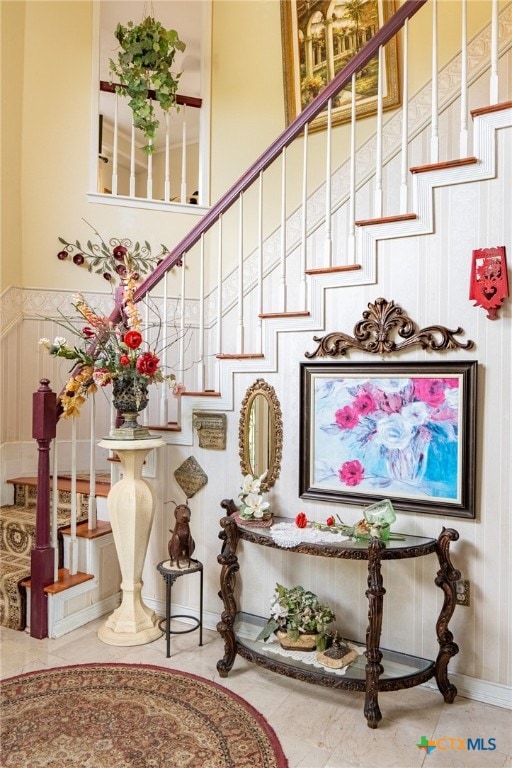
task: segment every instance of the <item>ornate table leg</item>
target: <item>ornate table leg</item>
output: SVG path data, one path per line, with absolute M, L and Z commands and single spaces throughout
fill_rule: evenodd
M 368 589 L 366 593 L 369 602 L 368 619 L 368 626 L 366 636 L 366 649 L 365 654 L 367 661 L 365 668 L 366 674 L 366 688 L 364 712 L 369 728 L 376 728 L 382 717 L 378 702 L 379 678 L 383 671 L 381 663 L 382 655 L 380 648 L 380 640 L 382 624 L 384 590 L 381 572 L 381 552 L 385 547 L 385 543 L 373 536 L 369 544 L 368 551 Z
M 148 452 L 165 444 L 160 438 L 135 440 L 102 440 L 98 445 L 117 452 L 123 468 L 123 478 L 111 488 L 108 497 L 108 510 L 122 577 L 122 603 L 98 630 L 98 638 L 109 645 L 130 646 L 144 644 L 159 638 L 163 634 L 158 625 L 157 615 L 142 600 L 142 572 L 154 515 L 153 490 L 141 476 L 143 462 Z
M 234 631 L 234 623 L 237 611 L 237 607 L 234 593 L 236 578 L 236 574 L 239 569 L 239 565 L 236 553 L 239 537 L 237 526 L 234 520 L 229 516 L 221 519 L 220 524 L 223 529 L 218 535 L 223 541 L 221 553 L 218 557 L 218 562 L 222 566 L 220 580 L 220 590 L 219 595 L 224 603 L 224 609 L 221 615 L 221 620 L 217 625 L 217 631 L 223 636 L 225 651 L 224 657 L 217 662 L 217 669 L 221 677 L 226 677 L 233 666 L 237 651 L 237 643 Z M 221 505 L 227 509 L 229 515 L 231 502 L 223 501 Z
M 453 642 L 453 634 L 449 631 L 448 626 L 456 605 L 456 582 L 461 576 L 460 572 L 453 568 L 449 554 L 450 542 L 458 540 L 459 534 L 455 529 L 447 529 L 443 528 L 438 538 L 437 547 L 437 552 L 440 568 L 435 579 L 435 584 L 444 591 L 444 601 L 436 625 L 436 632 L 440 648 L 435 663 L 435 676 L 438 687 L 444 698 L 445 702 L 452 703 L 457 695 L 457 688 L 449 682 L 447 673 L 448 661 L 460 651 L 457 644 Z

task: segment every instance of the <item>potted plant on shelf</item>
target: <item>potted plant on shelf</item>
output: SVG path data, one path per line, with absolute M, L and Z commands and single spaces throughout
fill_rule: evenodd
M 177 107 L 176 99 L 179 80 L 181 74 L 170 71 L 177 51 L 184 51 L 186 46 L 180 39 L 176 30 L 166 29 L 152 17 L 148 16 L 137 26 L 130 20 L 126 26 L 118 24 L 114 34 L 120 45 L 117 61 L 110 59 L 110 72 L 119 78 L 119 84 L 116 88 L 116 93 L 128 96 L 135 127 L 142 131 L 148 143 L 142 149 L 150 155 L 154 152 L 154 140 L 159 123 L 155 115 L 152 98 L 156 99 L 165 113 L 173 107 Z M 155 91 L 150 96 L 147 91 Z
M 318 651 L 324 651 L 329 643 L 330 637 L 326 630 L 327 625 L 335 620 L 335 615 L 327 604 L 321 604 L 316 595 L 300 586 L 288 588 L 277 583 L 271 602 L 271 617 L 256 639 L 265 641 L 274 633 L 283 648 L 287 650 Z

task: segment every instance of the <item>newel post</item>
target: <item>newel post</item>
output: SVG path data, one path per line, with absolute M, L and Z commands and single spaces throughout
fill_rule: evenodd
M 36 523 L 36 542 L 31 554 L 31 596 L 30 635 L 38 640 L 48 636 L 48 621 L 47 598 L 44 588 L 54 582 L 54 554 L 50 542 L 50 444 L 56 434 L 57 406 L 56 394 L 49 388 L 49 379 L 41 379 L 39 389 L 33 395 L 33 420 L 32 435 L 38 444 L 38 469 Z

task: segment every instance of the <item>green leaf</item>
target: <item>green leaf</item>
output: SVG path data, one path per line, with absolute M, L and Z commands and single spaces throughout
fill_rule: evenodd
M 271 618 L 263 628 L 256 639 L 256 641 L 262 640 L 265 641 L 280 627 L 277 621 Z

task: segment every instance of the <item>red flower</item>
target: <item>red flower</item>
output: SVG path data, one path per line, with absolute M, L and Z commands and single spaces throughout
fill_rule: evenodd
M 358 485 L 364 477 L 364 468 L 358 460 L 352 460 L 344 463 L 338 473 L 340 481 L 351 487 Z
M 303 512 L 299 512 L 301 513 L 298 513 L 295 519 L 295 523 L 298 528 L 304 528 L 307 526 L 308 522 L 307 515 Z
M 87 326 L 84 326 L 82 330 L 83 335 L 87 338 L 91 338 L 95 336 L 95 331 L 91 328 Z
M 331 516 L 327 518 L 326 523 L 327 526 L 334 526 L 335 524 L 335 520 L 333 516 Z
M 158 369 L 159 359 L 153 353 L 147 352 L 137 358 L 136 367 L 139 373 L 150 377 L 154 375 Z
M 127 248 L 121 245 L 117 245 L 113 250 L 113 255 L 116 260 L 123 261 L 127 253 Z
M 142 336 L 139 331 L 131 330 L 126 333 L 123 338 L 124 343 L 131 349 L 135 350 L 141 345 L 142 341 Z
M 119 361 L 120 365 L 125 366 L 129 366 L 131 361 L 128 355 L 123 354 L 123 355 L 120 356 Z

